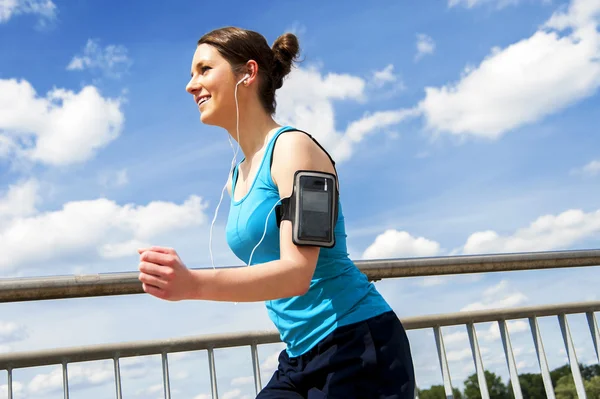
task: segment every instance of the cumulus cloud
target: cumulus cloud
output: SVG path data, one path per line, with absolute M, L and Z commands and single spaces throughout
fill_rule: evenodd
M 20 397 L 21 395 L 24 391 L 24 386 L 21 382 L 15 381 L 13 381 L 12 388 L 12 394 Z M 3 397 L 8 397 L 8 386 L 7 384 L 3 384 L 1 385 L 0 386 L 0 396 Z
M 50 0 L 0 0 L 0 24 L 8 22 L 13 17 L 23 14 L 31 14 L 39 16 L 39 23 L 42 25 L 48 21 L 56 19 L 56 5 Z
M 90 367 L 77 364 L 68 364 L 69 389 L 78 389 L 84 387 L 97 386 L 114 381 L 114 369 L 110 366 L 100 366 Z M 55 368 L 52 372 L 43 374 L 36 374 L 27 386 L 28 392 L 32 394 L 47 394 L 63 390 L 63 377 L 61 368 Z
M 600 160 L 593 160 L 581 168 L 573 170 L 572 173 L 590 177 L 600 175 Z
M 24 80 L 0 79 L 0 157 L 13 156 L 44 164 L 61 166 L 83 162 L 94 156 L 96 152 L 117 138 L 121 132 L 124 119 L 120 99 L 104 98 L 94 86 L 87 86 L 76 92 L 58 88 L 54 88 L 44 97 L 39 96 L 29 82 Z
M 231 382 L 231 386 L 236 386 L 252 384 L 254 383 L 254 377 L 252 376 L 246 376 L 242 377 L 239 377 L 233 378 Z
M 394 73 L 394 64 L 389 64 L 383 69 L 378 71 L 374 71 L 371 78 L 370 83 L 372 85 L 379 88 L 384 86 L 384 85 L 396 82 L 398 78 Z
M 447 133 L 459 136 L 471 136 L 495 139 L 512 130 L 524 125 L 536 122 L 596 93 L 600 83 L 600 34 L 597 29 L 600 4 L 597 0 L 573 0 L 568 9 L 560 9 L 530 37 L 503 48 L 496 48 L 477 66 L 466 68 L 460 80 L 441 87 L 426 87 L 425 97 L 418 105 L 425 119 L 427 128 L 437 133 Z
M 82 54 L 75 55 L 67 66 L 67 70 L 76 71 L 89 70 L 98 71 L 108 77 L 115 78 L 119 78 L 128 71 L 132 64 L 132 60 L 129 57 L 127 48 L 122 45 L 115 45 L 113 44 L 102 47 L 98 39 L 89 39 L 82 51 Z
M 355 145 L 360 142 L 368 135 L 419 114 L 414 110 L 395 110 L 370 113 L 365 113 L 358 119 L 351 122 L 345 131 L 340 131 L 335 125 L 335 118 L 334 101 L 354 101 L 364 104 L 367 99 L 366 90 L 368 83 L 364 78 L 347 74 L 336 74 L 332 73 L 324 75 L 316 68 L 305 69 L 299 68 L 293 71 L 277 95 L 278 107 L 277 118 L 281 123 L 291 124 L 312 134 L 331 154 L 337 162 L 342 162 L 347 160 L 352 156 Z M 385 71 L 378 75 L 378 82 L 390 80 L 390 72 Z
M 587 213 L 577 209 L 571 209 L 556 215 L 545 215 L 538 218 L 527 227 L 520 229 L 509 235 L 501 235 L 492 230 L 476 232 L 469 236 L 461 251 L 466 254 L 489 253 L 498 253 L 553 250 L 566 248 L 578 241 L 598 234 L 600 230 L 600 210 Z
M 439 254 L 440 250 L 440 246 L 437 242 L 421 237 L 414 237 L 407 232 L 390 229 L 376 237 L 375 241 L 366 249 L 362 255 L 363 259 L 377 259 L 388 258 L 409 257 L 432 256 Z
M 8 189 L 4 191 L 0 191 L 0 221 L 15 217 L 20 217 L 32 215 L 36 210 L 36 205 L 40 202 L 40 197 L 38 193 L 39 187 L 39 182 L 35 179 L 29 179 L 8 186 Z
M 414 60 L 418 60 L 427 55 L 433 54 L 435 50 L 435 41 L 429 36 L 425 34 L 417 34 L 417 41 L 416 43 L 417 53 Z
M 500 9 L 505 7 L 509 5 L 515 5 L 519 3 L 519 0 L 448 0 L 448 6 L 451 7 L 462 6 L 470 9 L 479 6 L 486 4 L 493 5 Z
M 498 324 L 493 322 L 486 330 L 477 330 L 477 338 L 482 342 L 493 342 L 499 340 L 501 336 Z M 457 331 L 443 336 L 445 346 L 447 347 L 462 346 L 469 342 L 468 339 L 468 335 L 466 331 Z M 506 322 L 511 336 L 521 333 L 529 331 L 529 324 L 522 320 L 510 320 Z
M 99 173 L 98 177 L 98 181 L 101 186 L 109 188 L 110 187 L 123 187 L 129 183 L 128 173 L 127 169 L 122 169 L 114 171 L 104 171 Z
M 0 320 L 0 344 L 12 342 L 20 341 L 24 339 L 28 336 L 25 326 L 19 324 L 14 322 L 8 322 Z
M 0 258 L 0 270 L 10 270 L 20 266 L 62 259 L 76 255 L 85 256 L 89 259 L 98 258 L 111 259 L 134 254 L 138 247 L 148 245 L 150 240 L 157 236 L 204 223 L 206 219 L 205 211 L 206 205 L 200 196 L 191 196 L 181 204 L 159 201 L 154 201 L 144 205 L 127 204 L 121 205 L 107 199 L 85 200 L 68 202 L 63 205 L 62 209 L 42 212 L 27 207 L 25 214 L 15 215 L 0 225 L 0 241 L 8 256 Z M 8 196 L 0 197 L 0 204 L 7 203 Z M 36 193 L 32 191 L 28 195 L 35 198 Z M 17 187 L 13 191 L 25 189 Z
M 461 309 L 461 311 L 468 311 L 514 307 L 522 304 L 528 300 L 527 296 L 510 285 L 507 280 L 503 280 L 496 285 L 489 288 L 483 293 L 481 301 L 479 301 L 469 304 Z

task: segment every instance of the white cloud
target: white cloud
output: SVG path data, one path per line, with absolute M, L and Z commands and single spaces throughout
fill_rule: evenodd
M 365 91 L 367 84 L 365 80 L 359 77 L 346 74 L 335 74 L 331 73 L 324 76 L 315 68 L 304 69 L 299 68 L 292 71 L 282 88 L 278 91 L 277 98 L 278 105 L 277 118 L 281 123 L 290 124 L 309 132 L 328 150 L 337 162 L 342 162 L 349 159 L 353 152 L 353 146 L 363 140 L 365 136 L 378 130 L 398 123 L 407 118 L 416 116 L 417 112 L 413 110 L 398 110 L 378 112 L 371 114 L 365 113 L 363 117 L 350 123 L 346 132 L 338 131 L 335 125 L 334 101 L 349 100 L 364 103 L 367 98 Z
M 457 331 L 443 336 L 444 344 L 448 348 L 456 346 L 461 346 L 468 345 L 469 341 L 468 335 L 466 331 Z M 477 336 L 480 341 L 485 342 L 491 342 L 499 340 L 501 336 L 499 328 L 497 323 L 492 323 L 487 330 L 477 331 Z M 511 337 L 516 334 L 529 331 L 529 325 L 527 322 L 520 320 L 509 320 L 507 323 Z M 518 355 L 517 350 L 515 349 L 513 354 Z
M 416 43 L 417 53 L 414 60 L 418 60 L 427 55 L 433 54 L 435 50 L 435 41 L 429 36 L 425 34 L 417 34 L 417 41 Z
M 6 322 L 0 321 L 0 343 L 5 343 L 23 340 L 28 336 L 26 329 L 24 326 L 14 322 Z
M 419 105 L 425 117 L 427 127 L 435 132 L 446 132 L 454 135 L 483 137 L 492 139 L 497 138 L 509 131 L 540 120 L 594 94 L 600 86 L 600 34 L 597 30 L 597 16 L 600 9 L 600 3 L 596 0 L 574 0 L 567 12 L 563 10 L 556 12 L 545 25 L 529 37 L 502 49 L 495 48 L 477 67 L 467 69 L 459 81 L 442 87 L 426 87 L 426 96 Z
M 366 249 L 362 255 L 363 259 L 375 259 L 388 258 L 409 257 L 432 256 L 437 255 L 440 251 L 440 247 L 439 243 L 427 239 L 423 237 L 414 237 L 404 231 L 399 231 L 390 229 L 376 237 L 375 241 Z
M 378 129 L 389 126 L 395 125 L 408 118 L 416 115 L 415 110 L 402 110 L 382 111 L 371 114 L 365 114 L 362 118 L 351 123 L 346 130 L 345 137 L 347 141 L 354 143 L 358 143 L 363 140 L 366 135 L 374 132 Z
M 509 5 L 514 5 L 519 3 L 519 0 L 448 0 L 448 7 L 454 7 L 460 5 L 470 9 L 471 8 L 485 4 L 495 4 L 498 9 L 503 8 Z
M 232 386 L 236 386 L 252 384 L 254 383 L 254 377 L 252 376 L 246 376 L 244 377 L 237 377 L 233 379 L 232 378 L 231 384 Z
M 491 287 L 484 291 L 482 300 L 477 302 L 472 303 L 460 309 L 462 311 L 470 311 L 490 309 L 515 307 L 522 304 L 528 300 L 527 296 L 510 286 L 507 280 L 503 280 L 496 285 Z M 493 331 L 489 334 L 495 334 Z M 494 330 L 493 326 L 490 330 Z
M 44 97 L 39 97 L 29 82 L 12 79 L 6 80 L 0 79 L 0 155 L 6 156 L 11 154 L 15 156 L 50 165 L 66 165 L 85 161 L 93 157 L 96 152 L 118 137 L 125 119 L 121 110 L 121 100 L 102 97 L 94 86 L 86 86 L 77 93 L 63 89 L 54 88 Z
M 435 286 L 442 285 L 446 283 L 448 279 L 448 276 L 426 276 L 421 280 L 420 284 L 425 287 L 430 287 Z
M 50 0 L 0 0 L 0 24 L 8 22 L 14 16 L 22 14 L 34 14 L 40 16 L 40 23 L 42 24 L 47 20 L 53 20 L 56 16 L 56 5 Z
M 20 266 L 64 259 L 74 255 L 85 256 L 88 260 L 100 257 L 108 259 L 129 255 L 135 255 L 137 248 L 157 236 L 205 223 L 206 219 L 205 210 L 207 206 L 199 196 L 191 196 L 180 205 L 170 202 L 154 201 L 144 205 L 125 204 L 121 205 L 107 199 L 76 201 L 65 203 L 61 210 L 39 212 L 23 217 L 16 217 L 0 225 L 0 241 L 5 251 L 11 255 L 0 258 L 0 269 L 12 269 Z
M 13 381 L 12 386 L 12 392 L 14 396 L 15 394 L 20 397 L 21 395 L 24 391 L 24 387 L 22 383 L 17 381 Z M 4 397 L 2 398 L 8 397 L 8 385 L 6 384 L 2 384 L 4 385 L 0 385 L 0 397 Z
M 378 88 L 382 87 L 386 84 L 396 82 L 398 79 L 394 72 L 394 67 L 391 63 L 383 69 L 379 71 L 374 71 L 370 81 L 371 84 Z
M 136 394 L 139 396 L 147 397 L 160 392 L 163 392 L 164 388 L 163 384 L 156 384 L 137 391 Z
M 5 192 L 0 191 L 0 222 L 4 219 L 15 217 L 22 217 L 31 215 L 35 212 L 37 203 L 39 202 L 40 198 L 38 194 L 39 186 L 38 182 L 34 179 L 30 179 L 25 181 L 21 181 L 16 184 L 9 185 L 7 191 Z
M 600 174 L 600 160 L 593 160 L 581 168 L 579 169 L 574 170 L 573 173 L 592 177 Z
M 13 347 L 10 345 L 6 345 L 0 344 L 0 353 L 6 353 L 13 352 Z
M 224 393 L 223 395 L 223 399 L 238 399 L 240 396 L 242 392 L 240 389 L 234 389 L 236 390 L 231 390 Z
M 587 213 L 577 209 L 572 209 L 557 215 L 545 215 L 538 218 L 527 227 L 518 230 L 512 234 L 503 236 L 492 230 L 476 232 L 469 236 L 462 250 L 464 254 L 498 253 L 555 250 L 560 249 L 565 249 L 579 240 L 593 236 L 600 232 L 600 210 Z
M 600 17 L 600 3 L 596 0 L 572 0 L 566 13 L 562 10 L 558 11 L 553 14 L 549 21 L 547 21 L 546 26 L 559 30 L 563 30 L 569 28 L 584 28 L 595 27 L 598 23 L 597 19 Z
M 128 184 L 129 182 L 128 174 L 127 169 L 121 169 L 116 171 L 107 171 L 99 173 L 98 180 L 100 185 L 104 187 L 122 187 Z
M 194 399 L 211 399 L 212 396 L 207 394 L 199 394 L 194 397 Z
M 446 355 L 447 359 L 447 361 L 452 362 L 458 362 L 471 358 L 472 354 L 471 355 L 471 350 L 467 348 L 464 349 L 448 351 Z
M 108 45 L 102 48 L 98 40 L 88 39 L 82 54 L 75 55 L 68 65 L 66 70 L 83 70 L 87 69 L 100 71 L 106 76 L 114 78 L 119 78 L 126 73 L 132 64 L 132 62 L 128 55 L 128 51 L 126 47 L 122 45 Z
M 108 365 L 98 366 L 84 366 L 77 364 L 68 364 L 69 389 L 76 389 L 85 387 L 101 385 L 114 380 L 114 371 L 112 367 Z M 27 387 L 29 393 L 36 394 L 46 394 L 57 391 L 62 391 L 63 387 L 63 379 L 62 368 L 55 368 L 52 372 L 44 374 L 38 374 L 31 380 Z
M 275 370 L 278 367 L 279 361 L 278 361 L 281 351 L 275 351 L 265 359 L 265 360 L 261 365 L 261 369 L 264 371 L 270 372 Z

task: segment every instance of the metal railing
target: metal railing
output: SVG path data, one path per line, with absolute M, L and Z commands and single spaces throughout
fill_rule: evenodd
M 600 301 L 462 312 L 403 318 L 402 322 L 406 330 L 433 329 L 444 388 L 448 398 L 453 398 L 453 389 L 441 326 L 466 326 L 482 399 L 490 398 L 475 325 L 479 323 L 492 322 L 498 323 L 514 396 L 518 399 L 523 397 L 506 320 L 528 319 L 547 397 L 551 399 L 555 396 L 538 323 L 540 317 L 557 316 L 573 378 L 579 398 L 587 398 L 567 318 L 567 314 L 586 314 L 597 359 L 600 363 L 600 334 L 594 312 L 600 311 Z M 262 387 L 260 371 L 258 346 L 281 342 L 276 331 L 197 336 L 162 340 L 144 341 L 0 354 L 0 369 L 8 372 L 8 398 L 13 399 L 13 369 L 51 365 L 62 365 L 64 398 L 69 398 L 68 364 L 96 360 L 113 360 L 114 366 L 116 398 L 122 399 L 120 359 L 134 356 L 161 355 L 162 361 L 164 397 L 171 399 L 168 353 L 207 350 L 212 397 L 218 399 L 217 372 L 214 349 L 249 346 L 252 361 L 255 391 L 259 392 Z M 587 250 L 514 254 L 445 257 L 356 262 L 357 266 L 372 280 L 390 278 L 505 271 L 532 270 L 600 265 L 600 250 Z M 11 302 L 143 293 L 135 272 L 102 275 L 15 279 L 0 280 L 0 302 Z

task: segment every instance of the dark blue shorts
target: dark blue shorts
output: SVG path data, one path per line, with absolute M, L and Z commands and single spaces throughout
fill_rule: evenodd
M 394 312 L 388 312 L 367 320 L 338 328 L 307 353 L 295 358 L 290 358 L 285 350 L 279 355 L 279 367 L 269 382 L 259 394 L 256 399 L 320 399 L 324 398 L 347 399 L 396 399 L 415 398 L 415 377 L 409 343 L 405 330 Z

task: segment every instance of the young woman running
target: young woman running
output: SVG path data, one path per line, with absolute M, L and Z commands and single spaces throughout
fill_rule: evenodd
M 344 217 L 339 199 L 333 247 L 295 245 L 292 235 L 292 221 L 278 219 L 275 207 L 294 193 L 294 177 L 298 170 L 325 172 L 337 176 L 334 163 L 327 152 L 307 133 L 277 123 L 273 118 L 276 108 L 275 93 L 281 86 L 299 52 L 298 37 L 289 33 L 280 36 L 271 48 L 263 36 L 256 32 L 233 27 L 210 31 L 198 41 L 192 61 L 191 78 L 186 88 L 199 108 L 202 123 L 222 127 L 238 144 L 244 155 L 241 163 L 233 164 L 226 186 L 230 196 L 230 211 L 226 228 L 226 238 L 231 249 L 248 267 L 189 270 L 172 248 L 156 247 L 140 249 L 139 277 L 145 292 L 165 300 L 191 299 L 240 302 L 264 301 L 269 315 L 287 348 L 279 355 L 279 365 L 272 378 L 258 395 L 259 399 L 311 398 L 370 399 L 413 398 L 416 389 L 409 343 L 404 328 L 390 306 L 350 259 L 347 251 Z

